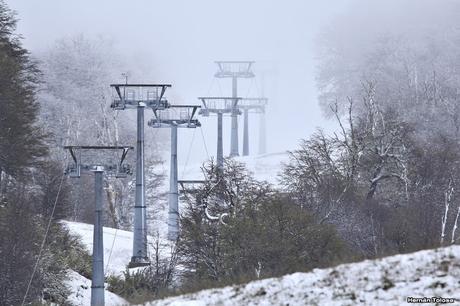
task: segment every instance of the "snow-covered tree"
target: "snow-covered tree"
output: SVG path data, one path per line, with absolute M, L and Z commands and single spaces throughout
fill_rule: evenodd
M 41 119 L 53 134 L 54 144 L 53 153 L 63 160 L 66 153 L 61 148 L 65 145 L 130 145 L 135 146 L 136 128 L 136 111 L 119 112 L 110 108 L 113 97 L 109 84 L 126 81 L 122 75 L 129 70 L 121 57 L 117 52 L 112 42 L 102 37 L 92 38 L 82 35 L 77 35 L 71 37 L 58 40 L 52 48 L 40 54 L 41 66 L 44 76 L 43 86 L 40 96 L 42 107 Z M 134 189 L 133 178 L 122 179 L 105 178 L 104 182 L 107 202 L 108 226 L 129 228 L 131 221 Z M 74 205 L 74 211 L 73 218 L 87 222 L 92 222 L 92 214 L 84 212 L 93 210 L 92 203 L 92 193 L 87 191 L 91 183 L 89 176 L 74 181 L 72 192 Z M 149 167 L 158 163 L 158 137 L 146 128 L 146 160 L 147 180 L 157 180 L 156 175 L 150 175 Z M 133 151 L 128 158 L 128 163 L 134 166 L 135 160 Z M 135 79 L 135 70 L 129 74 Z M 152 200 L 148 192 L 148 200 Z

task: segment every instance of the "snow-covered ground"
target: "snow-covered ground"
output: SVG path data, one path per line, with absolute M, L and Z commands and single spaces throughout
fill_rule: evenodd
M 120 275 L 125 271 L 132 254 L 132 232 L 103 227 L 104 255 L 104 267 L 106 275 Z M 67 300 L 74 306 L 83 306 L 90 305 L 91 297 L 91 281 L 74 271 L 69 270 L 66 284 L 69 288 L 71 293 Z M 71 234 L 80 237 L 80 241 L 88 251 L 92 255 L 93 225 L 77 222 L 61 221 L 69 230 Z M 106 289 L 105 292 L 105 302 L 107 306 L 130 305 L 127 301 Z
M 359 263 L 345 264 L 326 269 L 316 269 L 309 273 L 296 273 L 278 278 L 274 278 L 255 281 L 246 284 L 206 290 L 197 293 L 151 302 L 149 306 L 170 306 L 241 305 L 287 305 L 291 306 L 302 305 L 386 305 L 405 305 L 407 297 L 433 297 L 454 298 L 458 299 L 455 304 L 460 303 L 460 245 L 432 250 L 427 250 L 409 254 L 392 256 L 376 260 L 367 260 Z
M 104 271 L 106 276 L 111 275 L 115 275 L 119 276 L 123 274 L 132 256 L 133 236 L 133 232 L 104 227 L 103 228 L 104 260 Z M 93 236 L 93 225 L 84 223 L 67 221 L 62 221 L 70 231 L 70 233 L 81 238 L 80 241 L 86 248 L 89 254 L 92 254 Z M 160 241 L 159 246 L 161 251 L 160 255 L 165 256 L 169 256 L 170 252 L 170 243 L 167 239 L 160 237 Z M 149 249 L 152 253 L 155 238 L 148 236 Z
M 68 272 L 68 279 L 66 280 L 66 284 L 71 291 L 68 301 L 74 306 L 86 306 L 91 304 L 91 280 L 87 279 L 74 271 L 70 270 Z M 105 290 L 105 304 L 108 306 L 115 306 L 130 305 L 127 301 L 113 293 L 109 291 Z
M 104 254 L 104 265 L 105 275 L 115 275 L 119 276 L 123 274 L 131 258 L 132 254 L 133 235 L 132 232 L 104 227 L 103 230 Z M 84 277 L 74 271 L 70 270 L 68 276 L 66 283 L 72 293 L 68 298 L 69 302 L 76 306 L 90 305 L 91 289 L 91 280 Z M 84 223 L 67 221 L 62 221 L 72 234 L 79 237 L 81 242 L 87 250 L 88 254 L 92 254 L 93 225 Z M 127 301 L 106 289 L 105 292 L 105 301 L 107 306 L 130 305 Z M 160 238 L 160 256 L 170 256 L 170 245 L 168 241 Z M 149 244 L 153 243 L 154 239 L 148 236 Z M 148 246 L 152 252 L 152 245 Z
M 126 269 L 126 267 L 130 260 L 132 255 L 132 245 L 133 233 L 127 231 L 104 227 L 103 230 L 104 258 L 104 266 L 106 275 L 121 275 Z M 80 241 L 86 248 L 89 254 L 92 254 L 93 228 L 93 225 L 84 223 L 77 222 L 63 221 L 70 231 L 71 234 L 81 237 Z

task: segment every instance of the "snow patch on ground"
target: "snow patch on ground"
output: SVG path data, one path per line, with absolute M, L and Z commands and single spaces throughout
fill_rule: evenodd
M 106 276 L 111 275 L 122 276 L 132 256 L 133 238 L 133 232 L 105 227 L 104 227 L 103 228 L 104 260 L 104 271 Z M 86 248 L 89 254 L 92 254 L 93 240 L 93 225 L 79 222 L 65 221 L 61 221 L 69 230 L 71 234 L 80 237 L 80 241 Z M 160 236 L 159 241 L 160 254 L 162 257 L 166 257 L 170 256 L 171 244 L 167 239 Z M 149 245 L 148 247 L 150 252 L 153 252 L 153 246 L 156 239 L 150 236 L 148 238 Z
M 105 227 L 103 227 L 104 257 L 104 270 L 106 276 L 111 275 L 121 276 L 126 269 L 132 255 L 133 236 L 132 232 Z M 72 293 L 68 298 L 71 303 L 76 306 L 85 305 L 90 305 L 91 289 L 91 282 L 92 281 L 69 269 L 68 278 L 66 283 Z M 93 232 L 93 225 L 84 223 L 68 221 L 61 221 L 69 230 L 71 234 L 80 237 L 80 241 L 85 247 L 90 255 L 92 254 Z M 127 301 L 106 289 L 105 292 L 105 299 L 106 305 L 130 305 Z M 160 257 L 165 258 L 170 256 L 171 245 L 168 240 L 159 238 Z M 152 237 L 148 237 L 149 243 L 149 251 L 153 253 L 153 244 L 155 239 Z M 134 268 L 138 270 L 143 268 Z
M 128 231 L 120 230 L 104 227 L 103 230 L 104 258 L 104 269 L 106 275 L 122 275 L 122 274 L 130 260 L 132 255 L 132 245 L 133 233 Z M 70 233 L 81 238 L 80 241 L 88 251 L 89 254 L 92 254 L 93 240 L 93 225 L 84 223 L 67 221 L 62 221 L 63 224 L 69 229 Z
M 301 305 L 405 305 L 407 297 L 433 297 L 456 298 L 458 303 L 460 299 L 460 245 L 432 250 L 427 250 L 409 254 L 397 255 L 375 260 L 367 260 L 359 263 L 345 264 L 336 267 L 324 269 L 315 269 L 308 273 L 296 273 L 277 278 L 254 281 L 244 285 L 237 285 L 216 289 L 210 289 L 191 294 L 150 302 L 148 306 L 163 306 L 172 305 L 176 306 L 235 305 L 288 305 L 292 306 Z
M 69 269 L 68 274 L 68 278 L 65 282 L 71 292 L 68 298 L 68 302 L 75 306 L 86 306 L 91 304 L 91 280 L 87 279 L 76 272 Z M 105 305 L 109 306 L 113 306 L 130 305 L 127 301 L 113 293 L 109 291 L 105 290 Z

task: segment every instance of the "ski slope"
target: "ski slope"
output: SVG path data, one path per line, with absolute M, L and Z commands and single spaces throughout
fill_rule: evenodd
M 392 256 L 376 260 L 367 260 L 362 262 L 340 265 L 336 267 L 324 269 L 316 269 L 308 273 L 296 273 L 277 278 L 254 281 L 244 285 L 238 285 L 215 289 L 204 290 L 197 293 L 151 302 L 147 306 L 197 306 L 218 305 L 222 306 L 239 305 L 287 305 L 291 306 L 316 305 L 340 306 L 349 305 L 373 305 L 377 306 L 406 305 L 406 297 L 433 297 L 454 298 L 458 299 L 455 304 L 460 303 L 460 245 L 432 250 L 425 250 L 410 254 Z
M 132 232 L 105 227 L 103 227 L 104 257 L 104 271 L 106 276 L 111 275 L 121 276 L 126 269 L 132 255 L 133 236 Z M 71 293 L 68 299 L 71 304 L 75 306 L 79 306 L 90 305 L 91 289 L 91 282 L 92 281 L 69 269 L 66 284 L 69 288 Z M 93 229 L 93 225 L 84 223 L 67 221 L 61 221 L 69 230 L 71 234 L 79 237 L 81 242 L 87 250 L 88 254 L 92 254 Z M 127 301 L 106 289 L 105 292 L 105 301 L 107 306 L 130 305 Z M 159 244 L 160 250 L 160 256 L 165 257 L 170 256 L 170 244 L 168 240 L 160 238 Z M 152 250 L 153 245 L 155 238 L 148 237 L 149 244 L 149 249 Z
M 132 245 L 133 233 L 127 231 L 104 227 L 103 230 L 104 258 L 104 267 L 106 275 L 122 275 L 122 274 L 130 260 L 132 255 Z M 92 254 L 93 232 L 93 225 L 79 222 L 61 221 L 69 230 L 71 234 L 80 237 L 80 241 L 86 248 L 89 254 Z
M 121 275 L 125 271 L 132 254 L 132 232 L 103 227 L 104 254 L 104 265 L 105 275 Z M 86 278 L 74 271 L 69 270 L 66 284 L 71 293 L 67 300 L 74 306 L 83 306 L 90 305 L 91 299 L 91 280 Z M 92 254 L 93 225 L 84 223 L 67 221 L 61 221 L 69 230 L 71 234 L 79 237 L 81 242 L 87 250 L 88 254 Z M 105 304 L 108 306 L 113 306 L 130 305 L 127 301 L 115 294 L 105 289 Z
M 105 275 L 111 275 L 122 276 L 132 256 L 133 236 L 133 232 L 121 230 L 105 227 L 103 227 L 104 260 L 104 269 Z M 79 222 L 63 221 L 62 222 L 69 230 L 71 234 L 80 237 L 80 242 L 84 245 L 88 252 L 88 254 L 92 254 L 93 238 L 93 225 Z M 167 239 L 160 236 L 159 241 L 160 255 L 166 257 L 170 255 L 170 250 L 171 244 Z M 149 250 L 152 250 L 155 239 L 152 237 L 148 236 Z
M 288 162 L 289 158 L 289 154 L 286 152 L 280 152 L 278 153 L 274 153 L 259 155 L 235 157 L 235 160 L 244 164 L 249 171 L 253 174 L 255 179 L 261 181 L 265 181 L 274 185 L 275 186 L 279 185 L 279 175 L 282 170 L 283 164 Z M 179 179 L 188 180 L 204 180 L 204 176 L 201 170 L 201 164 L 193 164 L 195 165 L 183 166 L 185 165 L 179 166 Z

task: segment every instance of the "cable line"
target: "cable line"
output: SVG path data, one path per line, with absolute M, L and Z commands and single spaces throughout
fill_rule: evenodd
M 39 253 L 30 278 L 25 294 L 22 301 L 21 305 L 24 306 L 27 296 L 29 291 L 39 263 L 45 244 L 51 225 L 55 211 L 57 204 L 58 199 L 61 191 L 65 175 L 64 171 L 63 169 L 61 179 L 56 197 L 51 214 L 51 215 L 48 222 L 44 237 L 41 244 Z

